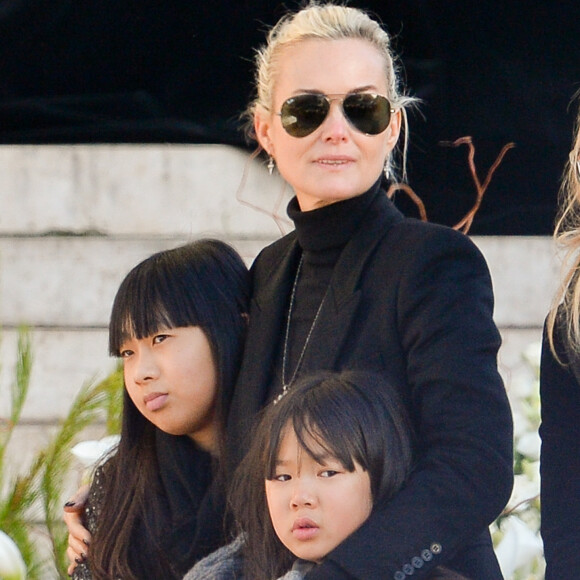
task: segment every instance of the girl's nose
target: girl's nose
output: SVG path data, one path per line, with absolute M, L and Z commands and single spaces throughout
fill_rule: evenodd
M 159 377 L 159 370 L 154 358 L 151 354 L 144 352 L 137 354 L 132 370 L 133 380 L 138 384 L 144 384 Z
M 300 507 L 314 507 L 317 503 L 315 490 L 313 485 L 309 482 L 301 481 L 298 477 L 295 482 L 291 499 L 291 506 L 295 508 Z

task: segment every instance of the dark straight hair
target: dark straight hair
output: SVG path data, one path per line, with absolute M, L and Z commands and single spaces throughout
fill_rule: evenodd
M 236 251 L 224 242 L 206 239 L 157 253 L 143 261 L 130 271 L 120 286 L 113 303 L 109 331 L 109 351 L 112 356 L 119 356 L 122 343 L 129 338 L 145 338 L 165 328 L 199 326 L 204 332 L 210 345 L 217 374 L 217 402 L 216 417 L 220 424 L 219 457 L 223 456 L 223 430 L 242 354 L 249 300 L 249 272 Z M 160 501 L 162 487 L 156 448 L 156 434 L 159 430 L 138 411 L 125 389 L 121 436 L 116 452 L 105 465 L 104 498 L 96 532 L 88 554 L 94 578 L 122 578 L 126 580 L 138 579 L 143 569 L 150 578 L 181 578 L 183 574 L 172 571 L 172 566 L 159 543 L 161 531 L 155 522 L 163 522 L 163 506 Z M 138 547 L 131 546 L 137 527 L 141 527 Z
M 403 486 L 411 470 L 412 452 L 412 429 L 406 410 L 383 375 L 360 371 L 329 372 L 325 371 L 302 378 L 276 403 L 265 409 L 252 441 L 248 454 L 236 472 L 230 498 L 232 509 L 246 541 L 244 552 L 245 577 L 257 580 L 277 578 L 290 569 L 295 557 L 278 539 L 270 519 L 265 492 L 265 480 L 273 478 L 281 442 L 288 429 L 294 430 L 300 446 L 315 460 L 320 460 L 320 449 L 339 460 L 348 471 L 354 471 L 356 462 L 369 474 L 374 507 L 387 501 Z
M 218 389 L 222 420 L 229 409 L 234 381 L 238 371 L 240 348 L 246 327 L 246 321 L 240 313 L 247 313 L 249 300 L 249 276 L 246 267 L 237 252 L 227 244 L 218 240 L 205 239 L 152 255 L 130 271 L 120 286 L 113 303 L 109 329 L 109 351 L 112 356 L 119 356 L 122 343 L 129 337 L 140 339 L 154 334 L 163 328 L 198 326 L 203 330 L 210 344 L 218 376 Z

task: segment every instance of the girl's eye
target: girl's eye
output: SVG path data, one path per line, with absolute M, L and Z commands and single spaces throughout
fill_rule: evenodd
M 324 478 L 330 478 L 338 474 L 339 472 L 335 470 L 330 469 L 326 469 L 321 472 L 320 471 L 320 476 Z
M 127 349 L 125 350 L 121 350 L 119 354 L 120 358 L 126 358 L 130 357 L 133 353 L 133 351 Z
M 272 479 L 274 481 L 285 482 L 290 480 L 291 478 L 291 476 L 287 474 L 277 474 L 279 475 L 274 475 Z
M 156 344 L 158 344 L 162 342 L 167 338 L 168 338 L 168 335 L 164 334 L 159 334 L 161 335 L 156 335 L 153 339 L 153 343 Z

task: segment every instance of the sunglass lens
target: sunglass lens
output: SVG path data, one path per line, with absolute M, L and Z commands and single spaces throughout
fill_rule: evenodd
M 282 104 L 281 111 L 281 121 L 284 128 L 289 135 L 296 137 L 304 137 L 310 134 L 314 131 L 324 122 L 329 110 L 329 103 L 323 95 L 317 95 L 305 94 L 289 99 Z
M 390 121 L 391 109 L 389 101 L 384 96 L 365 93 L 347 95 L 344 100 L 343 105 L 343 109 L 346 116 L 355 128 L 364 133 L 371 135 L 377 135 L 383 132 L 387 127 Z

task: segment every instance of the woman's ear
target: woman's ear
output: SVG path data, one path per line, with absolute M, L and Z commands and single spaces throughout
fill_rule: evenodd
M 387 145 L 388 151 L 392 151 L 396 145 L 399 138 L 401 129 L 402 121 L 402 113 L 400 109 L 397 109 L 391 116 L 388 129 L 389 133 L 387 140 Z
M 254 127 L 256 138 L 261 147 L 270 155 L 274 155 L 270 133 L 272 121 L 271 120 L 272 117 L 270 113 L 259 107 L 255 110 L 254 119 Z

